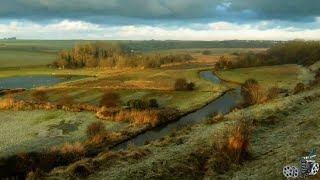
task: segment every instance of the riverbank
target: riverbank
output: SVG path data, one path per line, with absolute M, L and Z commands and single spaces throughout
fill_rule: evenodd
M 293 96 L 279 98 L 271 102 L 232 112 L 224 117 L 222 121 L 214 124 L 201 123 L 185 129 L 183 133 L 176 132 L 176 135 L 170 135 L 158 141 L 142 147 L 142 149 L 147 149 L 150 153 L 136 160 L 118 160 L 106 161 L 108 165 L 99 160 L 99 156 L 93 159 L 82 161 L 82 164 L 99 161 L 99 171 L 95 171 L 87 178 L 92 179 L 138 179 L 142 177 L 151 179 L 168 178 L 176 177 L 178 179 L 218 178 L 227 179 L 254 179 L 258 178 L 277 179 L 282 178 L 282 167 L 288 164 L 297 163 L 297 157 L 306 156 L 308 151 L 312 148 L 320 145 L 314 133 L 320 126 L 319 121 L 316 120 L 319 115 L 319 107 L 320 90 L 315 89 Z M 246 162 L 241 166 L 235 166 L 225 174 L 206 174 L 205 170 L 202 166 L 201 159 L 197 159 L 197 153 L 201 158 L 201 152 L 207 152 L 215 153 L 213 149 L 208 149 L 219 139 L 224 138 L 226 129 L 236 123 L 239 119 L 252 120 L 254 124 L 253 133 L 250 140 L 250 147 L 253 158 L 251 161 Z M 48 177 L 53 178 L 65 178 L 69 176 L 68 166 L 58 170 L 51 172 Z

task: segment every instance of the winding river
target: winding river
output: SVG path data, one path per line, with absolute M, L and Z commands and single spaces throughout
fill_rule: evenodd
M 194 112 L 188 114 L 182 117 L 178 120 L 163 126 L 160 126 L 150 130 L 116 146 L 115 149 L 121 149 L 126 148 L 129 143 L 139 146 L 143 145 L 147 141 L 152 141 L 160 138 L 166 135 L 173 130 L 181 128 L 186 126 L 195 124 L 205 120 L 209 117 L 215 114 L 226 114 L 240 102 L 242 98 L 240 92 L 240 86 L 224 81 L 220 79 L 211 72 L 213 71 L 201 71 L 199 74 L 200 77 L 206 80 L 210 81 L 214 83 L 220 83 L 227 86 L 233 88 L 220 97 L 216 99 L 202 108 Z

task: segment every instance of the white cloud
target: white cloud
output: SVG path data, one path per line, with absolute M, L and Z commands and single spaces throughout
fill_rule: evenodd
M 137 40 L 151 39 L 168 40 L 226 40 L 237 39 L 260 40 L 276 40 L 305 39 L 315 39 L 319 40 L 320 29 L 305 29 L 288 26 L 284 27 L 278 26 L 270 26 L 275 22 L 264 21 L 248 24 L 239 24 L 227 22 L 197 23 L 199 24 L 183 27 L 171 26 L 167 27 L 163 26 L 138 25 L 122 26 L 99 25 L 82 21 L 63 20 L 59 22 L 58 21 L 43 25 L 27 21 L 18 21 L 13 21 L 0 23 L 0 38 L 15 36 L 22 39 L 114 39 Z

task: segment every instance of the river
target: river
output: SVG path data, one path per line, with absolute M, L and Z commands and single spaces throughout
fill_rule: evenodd
M 201 71 L 199 74 L 200 77 L 206 80 L 210 81 L 214 83 L 220 83 L 229 87 L 233 88 L 220 97 L 211 102 L 202 108 L 194 112 L 188 114 L 182 117 L 178 120 L 173 122 L 166 125 L 160 126 L 150 130 L 116 146 L 115 149 L 121 149 L 126 148 L 128 144 L 133 144 L 139 146 L 144 145 L 146 141 L 151 141 L 156 140 L 168 134 L 173 130 L 181 128 L 186 126 L 195 124 L 204 121 L 209 117 L 215 114 L 225 114 L 229 113 L 231 109 L 232 109 L 240 102 L 242 98 L 240 93 L 241 89 L 239 85 L 237 85 L 224 81 L 220 79 L 215 75 L 214 75 L 212 71 Z

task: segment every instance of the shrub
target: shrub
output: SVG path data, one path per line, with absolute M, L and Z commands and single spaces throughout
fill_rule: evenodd
M 207 162 L 207 168 L 211 169 L 216 172 L 218 173 L 222 173 L 228 170 L 232 165 L 236 164 L 236 165 L 240 164 L 245 160 L 246 160 L 250 157 L 249 150 L 249 140 L 251 133 L 251 125 L 250 123 L 245 121 L 246 120 L 241 120 L 231 129 L 230 133 L 232 134 L 228 135 L 227 139 L 220 142 L 217 142 L 214 147 L 215 149 L 214 153 L 209 159 Z
M 204 50 L 202 53 L 202 55 L 211 55 L 213 53 L 209 50 Z
M 95 137 L 93 136 L 104 134 L 106 132 L 106 128 L 104 124 L 100 121 L 96 121 L 98 122 L 94 122 L 88 125 L 86 131 L 87 136 L 90 138 Z
M 189 90 L 193 90 L 195 86 L 195 84 L 193 82 L 187 83 L 186 79 L 182 78 L 178 78 L 180 79 L 176 79 L 174 86 L 174 89 L 178 91 Z
M 37 90 L 33 90 L 31 93 L 32 99 L 36 102 L 43 102 L 48 101 L 48 98 L 46 90 L 42 89 L 35 89 Z
M 156 99 L 150 99 L 148 104 L 149 108 L 158 108 L 159 107 L 158 103 Z
M 174 87 L 174 89 L 180 91 L 181 90 L 185 90 L 187 85 L 187 83 L 186 79 L 182 78 L 178 78 L 180 79 L 176 79 Z
M 195 84 L 192 82 L 191 82 L 187 84 L 186 90 L 191 90 L 189 91 L 194 90 Z
M 245 81 L 245 82 L 241 87 L 241 95 L 243 96 L 244 104 L 247 105 L 253 105 L 259 103 L 260 103 L 266 100 L 266 99 L 261 88 L 258 83 L 255 79 L 249 79 Z
M 293 94 L 297 94 L 304 91 L 305 89 L 305 87 L 303 83 L 299 83 L 295 86 Z
M 142 100 L 138 99 L 131 99 L 133 100 L 129 100 L 127 103 L 127 107 L 128 106 L 131 108 L 139 109 L 143 109 L 147 108 L 148 104 Z
M 117 93 L 110 91 L 106 92 L 105 92 L 102 97 L 100 101 L 100 106 L 110 107 L 114 107 L 118 106 L 118 105 L 120 102 L 120 97 Z

